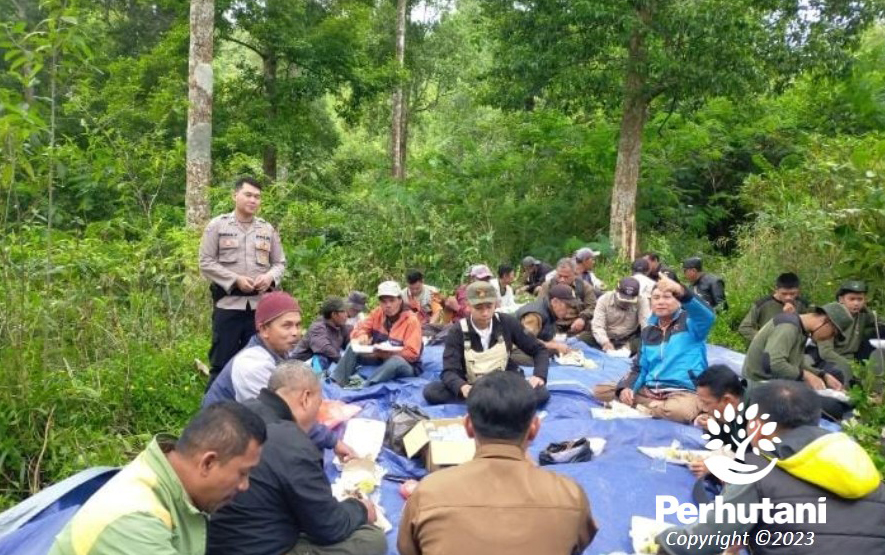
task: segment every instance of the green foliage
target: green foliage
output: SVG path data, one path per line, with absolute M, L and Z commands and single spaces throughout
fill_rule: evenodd
M 506 0 L 491 0 L 483 3 L 491 31 L 497 39 L 494 70 L 491 75 L 496 86 L 491 101 L 513 108 L 533 107 L 536 101 L 550 101 L 572 112 L 602 105 L 615 108 L 622 106 L 626 71 L 632 71 L 641 78 L 642 90 L 637 93 L 650 100 L 660 96 L 668 103 L 698 104 L 701 99 L 719 96 L 737 98 L 788 83 L 792 75 L 811 67 L 833 75 L 847 63 L 846 48 L 855 44 L 863 30 L 881 16 L 883 7 L 880 3 L 827 2 L 826 9 L 809 10 L 798 9 L 794 1 L 708 0 L 689 2 L 665 0 L 631 3 L 618 1 L 572 0 L 566 8 L 556 0 L 516 3 Z
M 535 2 L 546 18 L 513 11 L 514 3 L 461 0 L 457 10 L 408 26 L 406 70 L 395 68 L 393 57 L 393 2 L 276 0 L 269 3 L 219 3 L 211 202 L 214 215 L 231 209 L 230 184 L 240 173 L 262 174 L 266 147 L 277 148 L 280 177 L 264 189 L 262 215 L 279 228 L 289 263 L 284 288 L 299 296 L 308 321 L 326 295 L 373 290 L 381 279 L 400 279 L 409 267 L 424 269 L 430 283 L 451 291 L 471 263 L 514 263 L 528 253 L 552 262 L 587 244 L 604 252 L 598 273 L 610 286 L 629 271 L 625 262 L 609 260 L 608 208 L 618 135 L 621 74 L 626 39 L 639 21 L 628 4 L 608 2 Z M 109 1 L 71 4 L 0 1 L 0 274 L 0 507 L 88 465 L 123 463 L 157 431 L 177 431 L 197 407 L 205 383 L 192 369 L 194 357 L 205 359 L 210 334 L 208 290 L 196 270 L 197 236 L 182 231 L 188 40 L 188 6 L 179 2 Z M 753 300 L 769 292 L 774 276 L 789 269 L 802 275 L 804 296 L 818 303 L 829 301 L 840 279 L 859 276 L 871 282 L 874 306 L 882 308 L 885 213 L 885 30 L 870 31 L 847 65 L 846 50 L 879 2 L 867 3 L 835 32 L 829 23 L 852 3 L 839 2 L 795 50 L 786 51 L 764 25 L 783 25 L 783 20 L 760 18 L 759 2 L 702 3 L 655 2 L 654 24 L 646 27 L 648 84 L 657 95 L 644 133 L 638 209 L 641 249 L 657 251 L 672 268 L 687 256 L 701 254 L 710 270 L 725 277 L 731 309 L 719 316 L 710 340 L 741 350 L 744 343 L 734 330 Z M 402 183 L 389 179 L 390 90 L 402 81 L 411 96 L 407 175 Z M 864 398 L 853 433 L 876 455 L 884 416 L 878 402 Z M 49 148 L 51 68 L 57 72 L 55 147 Z M 263 61 L 274 53 L 278 71 L 267 81 Z M 779 56 L 746 62 L 757 46 Z M 775 77 L 786 64 L 793 83 L 786 87 Z M 54 187 L 52 215 L 46 193 L 50 174 Z M 802 72 L 805 63 L 828 71 Z M 717 39 L 744 33 L 742 41 Z
M 194 278 L 182 262 L 196 256 L 196 238 L 176 229 L 137 228 L 121 220 L 92 224 L 81 237 L 56 233 L 52 270 L 47 272 L 45 235 L 38 229 L 25 229 L 8 235 L 0 251 L 0 295 L 5 309 L 0 317 L 0 367 L 4 368 L 0 380 L 0 475 L 5 485 L 0 494 L 0 502 L 11 501 L 90 465 L 123 463 L 157 431 L 177 432 L 197 407 L 205 382 L 193 370 L 193 358 L 204 356 L 209 337 L 199 331 L 208 325 L 205 285 Z
M 854 416 L 845 426 L 845 431 L 861 444 L 872 457 L 880 473 L 885 474 L 885 405 L 882 401 L 883 385 L 883 375 L 881 369 L 876 367 L 876 363 L 872 360 L 864 364 L 856 364 L 853 370 L 854 376 L 859 379 L 860 386 L 855 386 L 851 391 L 851 397 L 855 406 Z

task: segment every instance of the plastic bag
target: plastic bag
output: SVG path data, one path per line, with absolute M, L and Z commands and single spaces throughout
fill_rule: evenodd
M 399 455 L 406 456 L 403 440 L 404 436 L 419 422 L 423 420 L 430 420 L 429 416 L 415 406 L 409 405 L 402 405 L 394 403 L 391 408 L 391 412 L 387 422 L 384 445 Z
M 362 407 L 352 404 L 347 404 L 339 400 L 327 400 L 322 401 L 317 418 L 317 421 L 331 429 L 334 429 L 344 422 L 348 421 L 361 411 Z

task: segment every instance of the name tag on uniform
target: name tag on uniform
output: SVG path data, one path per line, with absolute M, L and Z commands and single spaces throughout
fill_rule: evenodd
M 269 265 L 269 259 L 270 243 L 266 241 L 256 241 L 256 260 L 258 264 L 263 265 Z

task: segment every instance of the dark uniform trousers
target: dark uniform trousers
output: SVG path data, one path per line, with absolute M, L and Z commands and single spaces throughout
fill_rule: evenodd
M 212 341 L 209 353 L 210 373 L 207 390 L 220 373 L 226 364 L 241 350 L 256 332 L 254 310 L 251 306 L 244 310 L 232 310 L 215 307 L 213 311 L 213 322 Z

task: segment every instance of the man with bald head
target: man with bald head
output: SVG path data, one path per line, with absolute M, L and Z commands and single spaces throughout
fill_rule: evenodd
M 381 555 L 386 553 L 386 540 L 382 530 L 372 525 L 376 519 L 376 509 L 371 500 L 352 498 L 340 502 L 333 496 L 328 478 L 323 469 L 323 457 L 308 436 L 308 432 L 315 424 L 323 396 L 320 382 L 312 369 L 303 362 L 292 360 L 281 363 L 273 373 L 267 387 L 261 390 L 257 399 L 245 402 L 246 406 L 259 415 L 267 425 L 267 438 L 260 462 L 252 474 L 250 490 L 237 496 L 231 504 L 213 517 L 209 527 L 207 554 L 235 555 L 350 555 Z

